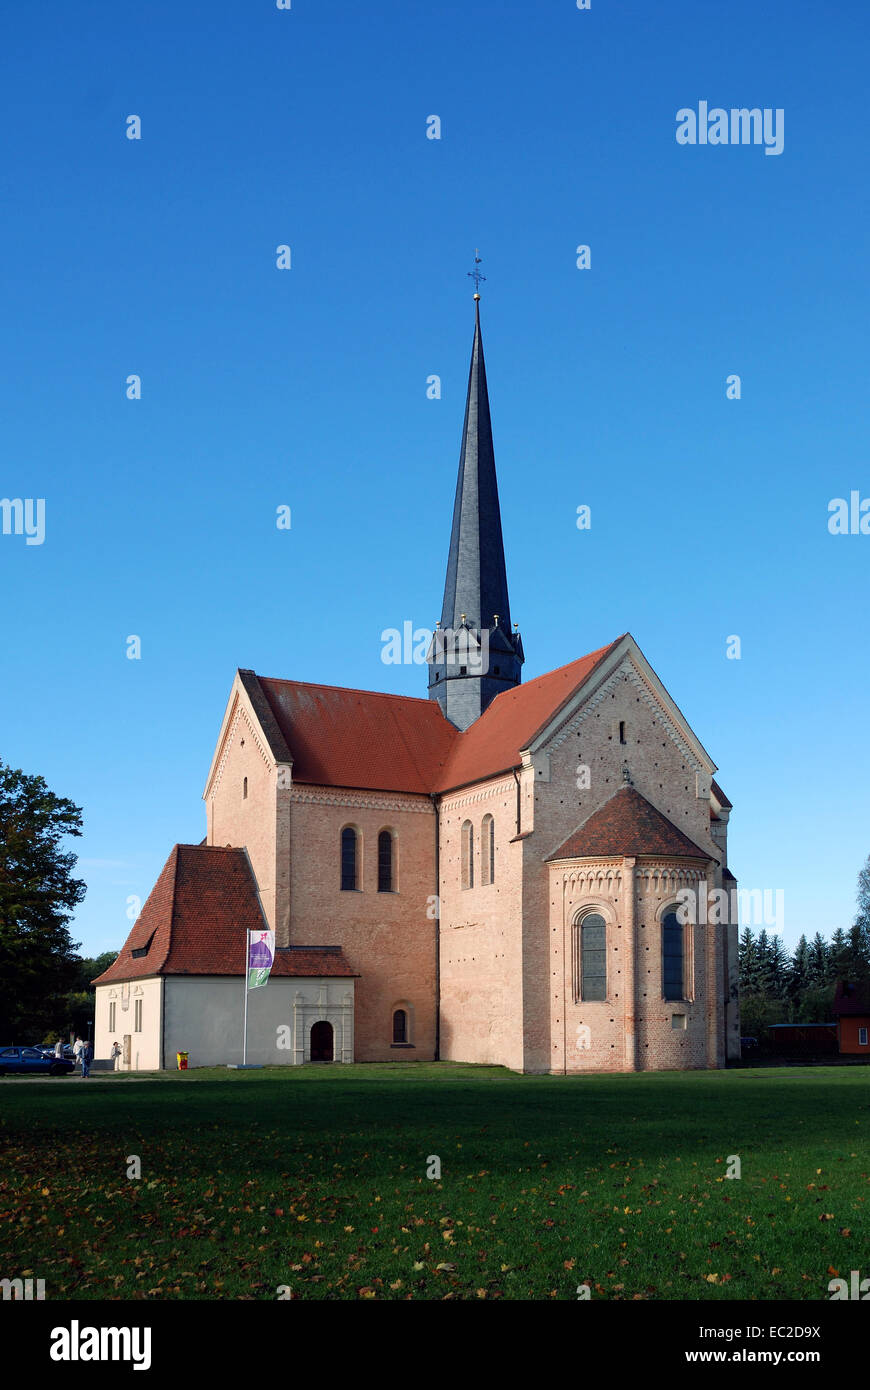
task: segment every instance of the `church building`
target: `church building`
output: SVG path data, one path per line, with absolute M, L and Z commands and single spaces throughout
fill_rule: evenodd
M 237 670 L 205 784 L 207 834 L 201 845 L 175 845 L 116 962 L 96 980 L 95 1055 L 106 1059 L 118 1041 L 123 1069 L 174 1068 L 176 1051 L 188 1051 L 191 1066 L 238 1064 L 242 1056 L 246 932 L 268 928 L 276 933 L 275 961 L 267 986 L 247 991 L 247 1062 L 281 1064 L 451 1060 L 543 1073 L 720 1067 L 739 1055 L 736 922 L 706 906 L 737 886 L 726 862 L 731 804 L 714 779 L 717 768 L 630 634 L 524 683 L 522 639 L 511 619 L 478 297 L 475 293 L 475 327 L 441 619 L 428 653 L 428 697 L 417 698 L 314 684 Z

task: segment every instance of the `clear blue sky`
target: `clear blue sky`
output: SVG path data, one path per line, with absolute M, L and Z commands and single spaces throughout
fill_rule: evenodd
M 742 886 L 786 889 L 786 939 L 852 922 L 856 876 L 870 848 L 867 612 L 870 536 L 830 536 L 828 500 L 870 490 L 868 459 L 868 234 L 866 79 L 870 66 L 870 20 L 864 0 L 733 0 L 727 7 L 690 0 L 514 3 L 296 0 L 288 13 L 269 0 L 143 0 L 131 6 L 81 2 L 9 7 L 2 21 L 2 334 L 0 338 L 0 496 L 46 498 L 45 544 L 0 535 L 3 618 L 0 754 L 84 807 L 81 871 L 89 886 L 73 932 L 86 954 L 122 945 L 127 895 L 146 897 L 173 843 L 205 835 L 202 790 L 234 670 L 425 695 L 425 669 L 382 664 L 381 630 L 439 617 L 473 320 L 468 271 L 476 245 L 484 255 L 483 320 L 513 615 L 524 634 L 527 679 L 631 631 L 720 768 L 719 780 L 735 804 L 729 855 Z M 676 111 L 709 105 L 784 108 L 785 149 L 677 145 Z M 728 374 L 742 376 L 742 400 L 725 400 Z M 576 507 L 592 506 L 592 531 L 577 531 Z M 575 268 L 577 244 L 592 246 L 592 269 Z M 292 270 L 276 270 L 276 247 L 292 246 Z M 129 374 L 142 376 L 142 400 L 125 399 Z M 292 506 L 292 530 L 276 530 L 278 505 Z M 142 141 L 125 138 L 129 114 L 142 117 Z M 126 659 L 127 635 L 141 636 L 142 660 Z M 426 399 L 428 375 L 442 376 L 442 399 Z M 741 636 L 742 660 L 725 659 L 729 635 Z M 425 138 L 430 114 L 442 118 L 442 140 Z

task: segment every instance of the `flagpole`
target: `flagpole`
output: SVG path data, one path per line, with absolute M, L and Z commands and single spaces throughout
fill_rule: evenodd
M 242 1065 L 246 1066 L 247 1024 L 248 992 L 248 966 L 249 940 L 248 931 L 246 928 L 244 932 L 245 942 L 245 964 L 243 974 L 243 981 L 245 993 L 244 1000 L 243 1046 L 243 1060 Z

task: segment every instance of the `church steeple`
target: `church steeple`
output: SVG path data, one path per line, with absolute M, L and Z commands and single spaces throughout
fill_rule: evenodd
M 438 701 L 445 715 L 460 729 L 468 728 L 500 691 L 520 684 L 523 653 L 519 632 L 512 632 L 486 375 L 480 323 L 479 294 L 475 293 L 475 326 L 441 623 L 429 654 L 429 695 Z M 473 273 L 476 288 L 481 278 L 477 256 Z

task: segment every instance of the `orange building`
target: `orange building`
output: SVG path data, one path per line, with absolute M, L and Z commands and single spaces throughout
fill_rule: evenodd
M 841 980 L 837 985 L 833 1010 L 838 1022 L 838 1046 L 841 1054 L 870 1056 L 870 982 L 853 983 Z

